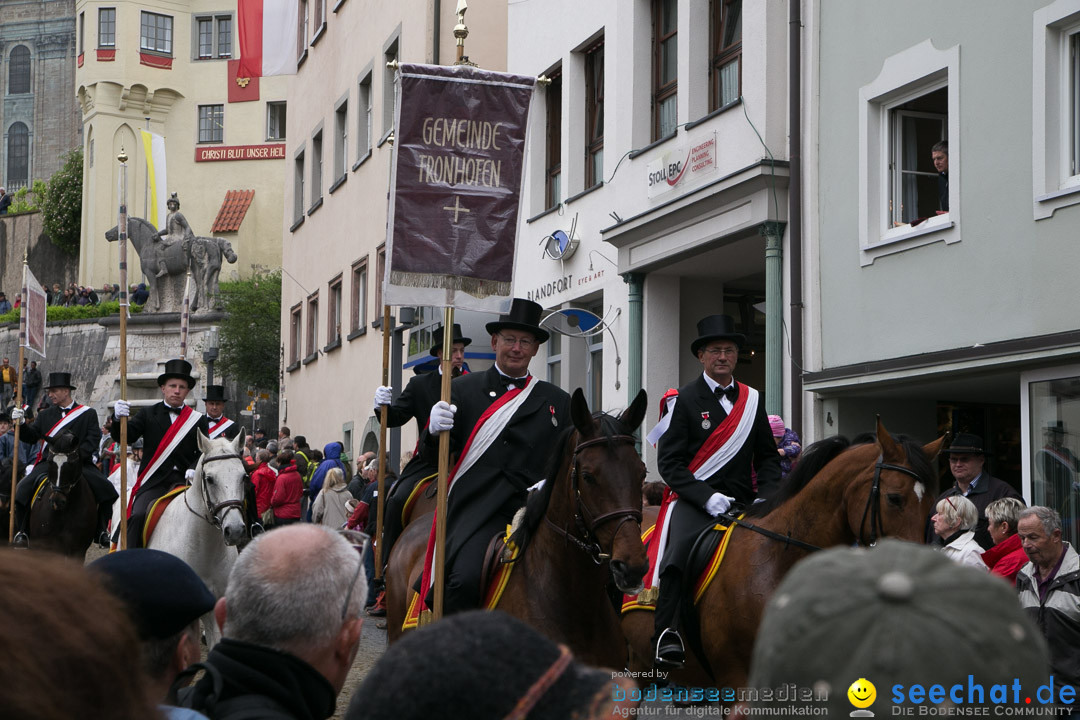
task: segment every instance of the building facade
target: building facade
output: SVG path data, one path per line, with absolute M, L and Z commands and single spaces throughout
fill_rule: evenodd
M 356 0 L 300 0 L 297 49 L 300 60 L 298 73 L 290 85 L 284 230 L 280 233 L 283 263 L 281 336 L 283 345 L 282 422 L 317 446 L 341 440 L 349 453 L 376 448 L 379 427 L 372 414 L 372 392 L 382 381 L 382 284 L 395 95 L 394 74 L 387 61 L 452 64 L 456 56 L 452 30 L 456 22 L 454 2 L 435 0 L 412 0 L 376 7 Z M 391 383 L 398 391 L 412 376 L 413 368 L 429 360 L 431 331 L 442 322 L 442 311 L 424 308 L 395 308 Z M 493 0 L 471 2 L 465 21 L 471 31 L 465 49 L 472 60 L 487 69 L 504 70 L 506 54 L 506 3 Z M 474 340 L 466 360 L 476 370 L 491 362 L 492 355 L 480 314 L 459 313 L 457 320 Z M 411 423 L 389 444 L 390 450 L 413 448 L 415 433 Z M 399 455 L 391 451 L 392 466 Z
M 62 164 L 62 155 L 78 146 L 81 140 L 79 108 L 73 97 L 75 88 L 76 25 L 74 0 L 13 0 L 0 4 L 0 125 L 3 133 L 0 149 L 0 183 L 11 193 L 40 179 L 46 181 Z
M 808 256 L 814 258 L 805 382 L 816 398 L 809 420 L 817 436 L 869 430 L 878 412 L 888 428 L 928 440 L 946 431 L 977 433 L 989 445 L 989 471 L 1019 488 L 1029 503 L 1053 505 L 1065 515 L 1066 538 L 1077 542 L 1076 454 L 1080 447 L 1080 333 L 1073 305 L 1078 296 L 1073 274 L 1080 260 L 1080 141 L 1080 1 L 981 4 L 976 14 L 967 6 L 917 1 L 903 4 L 840 0 L 806 3 L 808 60 L 818 68 L 808 87 Z M 942 177 L 931 158 L 947 142 L 947 176 Z
M 85 154 L 80 283 L 97 286 L 119 280 L 117 245 L 104 240 L 105 232 L 117 224 L 119 155 L 122 148 L 128 154 L 127 199 L 130 216 L 147 218 L 151 213 L 148 165 L 140 132 L 143 128 L 164 137 L 167 162 L 166 193 L 178 193 L 182 211 L 196 235 L 224 237 L 231 243 L 239 258 L 235 265 L 223 265 L 222 280 L 250 275 L 255 269 L 276 269 L 281 263 L 280 229 L 285 214 L 283 208 L 287 106 L 285 100 L 287 77 L 237 78 L 238 39 L 236 29 L 236 0 L 192 0 L 186 3 L 163 0 L 100 2 L 96 0 L 80 0 L 76 6 L 79 39 L 76 81 L 82 116 Z M 138 281 L 138 263 L 129 262 L 131 282 Z
M 516 278 L 517 293 L 532 298 L 556 314 L 549 324 L 566 332 L 546 345 L 547 378 L 569 390 L 582 387 L 594 409 L 616 410 L 625 407 L 643 386 L 655 408 L 665 390 L 693 380 L 703 369 L 689 349 L 699 319 L 710 314 L 729 313 L 749 339 L 739 358 L 736 378 L 763 391 L 771 413 L 790 406 L 784 389 L 790 379 L 789 347 L 779 342 L 783 303 L 782 260 L 788 242 L 787 81 L 787 2 L 743 3 L 738 0 L 609 0 L 586 3 L 556 0 L 544 3 L 514 3 L 509 6 L 508 71 L 523 74 L 544 74 L 553 81 L 538 96 L 532 119 Z M 651 412 L 645 429 L 657 421 Z

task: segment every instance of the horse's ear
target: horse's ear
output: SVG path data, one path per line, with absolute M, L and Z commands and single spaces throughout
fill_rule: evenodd
M 210 449 L 210 441 L 206 434 L 200 429 L 197 431 L 197 439 L 199 449 L 202 454 L 207 454 Z
M 903 460 L 903 451 L 885 428 L 881 420 L 880 415 L 878 415 L 876 429 L 877 443 L 881 448 L 883 458 L 887 460 Z
M 573 422 L 579 433 L 585 436 L 591 436 L 593 433 L 593 422 L 588 405 L 583 392 L 579 386 L 574 392 L 571 399 L 571 417 Z
M 648 400 L 646 391 L 643 387 L 637 395 L 631 404 L 622 414 L 619 419 L 627 427 L 632 431 L 636 430 L 641 424 L 644 419 L 647 409 Z
M 241 427 L 240 431 L 236 437 L 232 442 L 232 449 L 234 454 L 240 455 L 242 452 L 246 438 L 246 428 Z
M 923 446 L 923 451 L 929 459 L 933 460 L 938 456 L 945 440 L 946 435 L 942 435 L 938 439 Z

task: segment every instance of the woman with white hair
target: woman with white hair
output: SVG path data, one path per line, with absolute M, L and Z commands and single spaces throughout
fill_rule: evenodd
M 312 521 L 337 529 L 343 527 L 349 516 L 345 503 L 353 498 L 344 479 L 344 474 L 341 469 L 334 467 L 327 472 L 323 489 L 316 499 L 312 509 Z
M 944 497 L 937 503 L 936 512 L 931 518 L 934 531 L 946 544 L 941 550 L 946 556 L 963 565 L 969 565 L 986 571 L 987 567 L 981 558 L 982 548 L 976 541 L 974 530 L 978 521 L 978 512 L 976 506 L 965 497 L 957 495 Z

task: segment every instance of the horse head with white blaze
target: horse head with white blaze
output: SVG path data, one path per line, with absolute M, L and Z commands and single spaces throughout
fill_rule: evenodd
M 246 433 L 242 430 L 232 442 L 224 438 L 210 439 L 200 430 L 198 434 L 198 445 L 202 454 L 196 466 L 190 493 L 185 493 L 185 501 L 191 511 L 215 527 L 220 528 L 225 544 L 231 546 L 239 544 L 247 535 L 244 511 L 244 484 L 247 473 L 241 454 Z

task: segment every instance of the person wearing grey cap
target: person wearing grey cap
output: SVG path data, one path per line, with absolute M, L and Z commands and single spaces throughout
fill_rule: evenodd
M 794 566 L 769 599 L 754 647 L 747 688 L 788 688 L 787 701 L 777 691 L 767 700 L 759 694 L 756 705 L 774 708 L 791 705 L 792 694 L 831 717 L 916 715 L 932 709 L 934 715 L 979 715 L 972 708 L 1006 704 L 1026 708 L 1025 697 L 1044 702 L 1038 688 L 1049 683 L 1047 647 L 1034 624 L 1024 615 L 1009 588 L 985 572 L 958 565 L 932 549 L 886 538 L 873 548 L 837 548 L 816 553 Z
M 959 496 L 967 497 L 976 507 L 978 520 L 975 530 L 975 540 L 984 550 L 991 549 L 993 543 L 985 516 L 985 511 L 990 502 L 1009 496 L 1023 501 L 1019 492 L 1006 482 L 990 475 L 985 466 L 988 453 L 980 436 L 969 433 L 957 433 L 949 448 L 940 451 L 948 455 L 950 471 L 955 479 L 955 483 L 936 498 L 935 505 L 946 497 Z M 936 542 L 932 528 L 927 526 L 927 543 Z
M 155 700 L 166 703 L 176 700 L 168 697 L 170 688 L 179 673 L 198 660 L 201 654 L 199 620 L 213 609 L 216 599 L 193 569 L 174 555 L 151 549 L 132 549 L 109 554 L 88 565 L 89 571 L 100 576 L 105 587 L 126 604 L 141 641 L 143 666 L 152 684 L 152 695 Z M 159 708 L 168 720 L 195 720 L 206 717 L 195 711 L 164 705 Z

